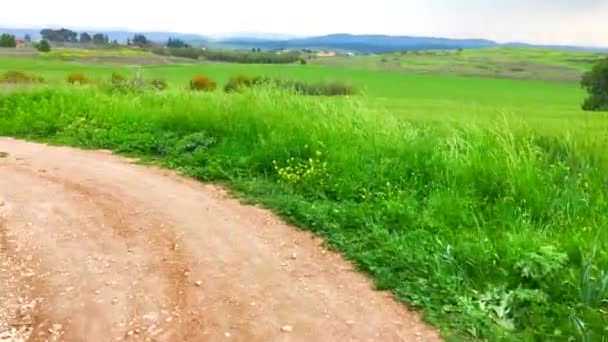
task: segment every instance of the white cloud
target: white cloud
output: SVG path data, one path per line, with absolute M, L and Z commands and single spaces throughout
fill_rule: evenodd
M 246 31 L 298 34 L 353 33 L 382 33 L 386 34 L 489 38 L 504 41 L 522 41 L 543 43 L 584 44 L 608 46 L 608 25 L 603 24 L 608 16 L 608 2 L 603 0 L 502 0 L 377 0 L 373 1 L 355 0 L 308 0 L 304 1 L 262 0 L 252 1 L 244 0 L 203 1 L 197 0 L 147 1 L 139 0 L 105 0 L 101 2 L 85 2 L 81 0 L 23 0 L 19 1 L 5 1 L 0 12 L 0 26 L 36 26 L 59 25 L 69 27 L 126 28 L 137 30 L 161 30 L 207 34 Z

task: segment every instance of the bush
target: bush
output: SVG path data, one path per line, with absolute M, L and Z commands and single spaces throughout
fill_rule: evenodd
M 237 75 L 230 78 L 228 82 L 224 87 L 224 91 L 229 93 L 234 92 L 242 91 L 243 89 L 250 88 L 257 85 L 268 83 L 269 79 L 259 76 L 253 77 L 241 74 L 242 75 Z
M 49 52 L 51 51 L 51 47 L 50 43 L 46 40 L 43 39 L 35 46 L 38 51 L 43 52 Z
M 152 88 L 156 90 L 161 90 L 159 91 L 165 90 L 168 86 L 166 80 L 162 79 L 155 78 L 155 79 L 150 80 L 149 83 Z
M 111 81 L 113 85 L 119 85 L 123 84 L 127 82 L 127 77 L 119 73 L 113 72 L 115 73 L 112 73 Z
M 169 52 L 168 50 L 169 55 L 177 57 L 195 59 L 195 60 L 199 58 L 200 54 L 200 49 L 196 49 L 191 47 L 186 47 L 184 48 L 169 48 Z
M 230 78 L 224 89 L 226 93 L 235 92 L 261 85 L 270 85 L 275 87 L 289 90 L 301 95 L 322 96 L 334 96 L 355 95 L 357 91 L 355 87 L 347 83 L 339 81 L 333 82 L 308 83 L 303 81 L 286 80 L 277 80 L 259 76 L 253 77 L 245 75 L 238 75 Z
M 165 90 L 168 86 L 167 82 L 163 79 L 157 78 L 147 80 L 139 76 L 136 76 L 130 79 L 123 75 L 119 73 L 113 73 L 111 79 L 111 83 L 103 85 L 102 88 L 107 91 L 113 92 L 126 93 L 143 92 L 149 90 Z
M 85 75 L 81 73 L 77 72 L 72 72 L 68 77 L 67 82 L 70 84 L 78 84 L 82 85 L 88 83 L 88 81 Z
M 583 103 L 582 108 L 587 111 L 608 111 L 608 57 L 595 65 L 592 70 L 584 74 L 581 81 L 581 86 L 589 92 L 589 96 Z
M 308 83 L 301 81 L 277 81 L 280 87 L 290 89 L 301 95 L 324 96 L 340 96 L 353 95 L 357 93 L 356 88 L 348 83 L 338 81 L 336 82 L 330 82 Z
M 44 82 L 44 78 L 40 76 L 28 74 L 22 72 L 16 71 L 8 71 L 0 75 L 0 83 L 16 84 L 31 83 L 40 83 Z
M 302 55 L 298 52 L 290 52 L 278 53 L 270 51 L 266 52 L 257 51 L 255 52 L 232 50 L 206 50 L 204 51 L 200 51 L 200 55 L 211 61 L 220 61 L 249 64 L 291 64 L 300 61 Z
M 202 75 L 196 75 L 191 79 L 190 84 L 190 88 L 191 90 L 200 91 L 213 91 L 215 90 L 217 86 L 216 82 L 209 78 L 209 77 Z

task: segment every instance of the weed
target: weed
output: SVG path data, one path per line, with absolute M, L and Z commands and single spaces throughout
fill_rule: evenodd
M 70 84 L 74 85 L 76 84 L 83 85 L 89 82 L 86 76 L 82 73 L 77 72 L 73 72 L 68 76 L 67 81 Z

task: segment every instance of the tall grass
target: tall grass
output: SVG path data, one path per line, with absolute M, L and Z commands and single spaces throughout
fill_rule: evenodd
M 265 89 L 235 94 L 170 92 L 108 95 L 93 88 L 18 90 L 0 98 L 0 134 L 45 140 L 91 148 L 106 148 L 150 158 L 202 180 L 223 182 L 241 194 L 271 208 L 286 219 L 325 237 L 326 241 L 375 278 L 378 288 L 392 290 L 398 299 L 422 310 L 427 320 L 442 329 L 443 335 L 494 340 L 597 340 L 608 335 L 608 261 L 606 228 L 608 221 L 608 161 L 605 138 L 549 136 L 526 126 L 505 123 L 493 126 L 413 124 L 388 114 L 375 112 L 355 98 L 335 98 L 322 100 Z

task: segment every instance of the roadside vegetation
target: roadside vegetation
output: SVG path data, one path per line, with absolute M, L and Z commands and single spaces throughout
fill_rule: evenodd
M 410 122 L 392 114 L 372 110 L 363 98 L 341 98 L 321 100 L 271 86 L 252 87 L 235 93 L 187 91 L 183 88 L 170 88 L 163 92 L 145 90 L 137 93 L 105 92 L 95 84 L 15 89 L 0 98 L 0 134 L 90 148 L 104 148 L 153 160 L 202 180 L 223 183 L 251 200 L 266 205 L 290 221 L 324 236 L 326 241 L 374 277 L 379 288 L 392 290 L 397 298 L 417 308 L 448 337 L 500 340 L 596 340 L 608 334 L 608 240 L 604 228 L 608 222 L 605 174 L 608 170 L 605 135 L 575 136 L 562 132 L 548 132 L 520 123 L 451 124 Z M 115 75 L 110 79 L 116 83 L 127 82 L 128 77 Z
M 425 319 L 439 328 L 444 336 L 456 340 L 521 341 L 600 341 L 608 335 L 608 166 L 608 117 L 602 113 L 587 113 L 580 109 L 587 89 L 591 99 L 605 99 L 604 64 L 600 64 L 582 78 L 583 90 L 576 84 L 417 75 L 319 67 L 220 64 L 153 66 L 146 68 L 87 65 L 46 60 L 6 58 L 0 61 L 0 68 L 11 71 L 0 74 L 0 121 L 0 134 L 87 148 L 104 148 L 156 162 L 196 178 L 224 184 L 248 200 L 265 205 L 289 221 L 318 234 L 375 279 L 378 288 L 393 291 L 397 299 L 423 311 Z M 329 73 L 336 81 L 323 81 Z

